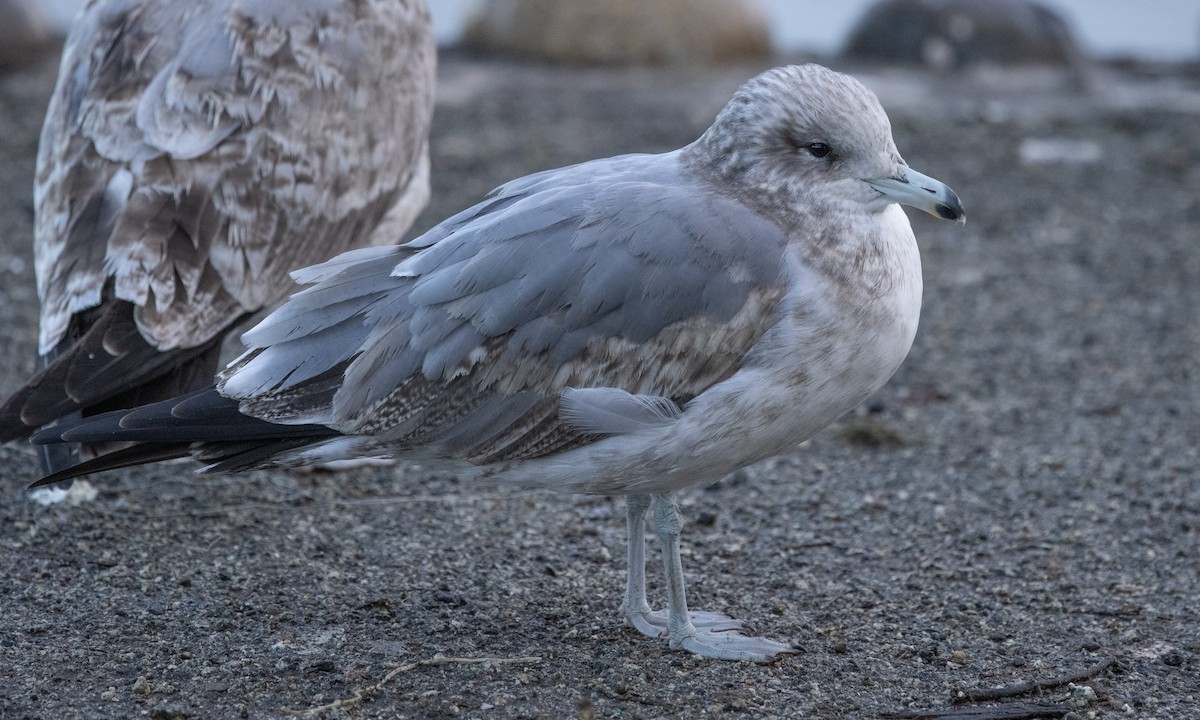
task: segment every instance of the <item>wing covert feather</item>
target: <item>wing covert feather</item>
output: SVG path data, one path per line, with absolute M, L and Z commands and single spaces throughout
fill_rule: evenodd
M 782 254 L 786 238 L 779 227 L 682 170 L 674 154 L 615 158 L 549 172 L 505 185 L 490 199 L 458 215 L 405 246 L 348 264 L 336 259 L 331 271 L 302 274 L 319 280 L 245 336 L 254 349 L 222 374 L 221 392 L 242 401 L 243 412 L 269 412 L 275 422 L 321 422 L 347 434 L 374 434 L 402 445 L 433 444 L 445 453 L 478 461 L 547 451 L 599 437 L 567 426 L 558 416 L 559 396 L 565 388 L 615 388 L 634 395 L 658 396 L 682 403 L 730 374 L 773 320 L 774 311 L 783 294 Z M 326 384 L 317 389 L 326 410 L 312 413 L 313 401 L 298 402 L 307 411 L 291 419 L 275 411 L 311 391 L 302 381 L 320 369 L 311 362 L 315 338 L 336 329 L 342 349 L 325 353 L 331 361 L 347 362 L 335 394 Z M 325 296 L 342 301 L 325 311 L 317 300 Z

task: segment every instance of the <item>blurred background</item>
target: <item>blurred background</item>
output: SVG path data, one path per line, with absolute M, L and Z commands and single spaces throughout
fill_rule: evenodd
M 1088 53 L 1101 57 L 1127 56 L 1157 60 L 1178 60 L 1193 59 L 1200 55 L 1200 0 L 1043 0 L 1042 4 L 1062 16 L 1075 31 L 1077 39 Z M 758 0 L 766 14 L 771 39 L 776 50 L 783 52 L 803 51 L 823 54 L 834 53 L 844 45 L 855 24 L 878 0 L 844 0 L 840 2 L 821 2 L 814 0 Z M 441 45 L 454 45 L 460 41 L 469 20 L 489 0 L 429 0 L 435 28 Z M 84 0 L 0 0 L 38 6 L 58 32 L 65 32 L 71 17 Z

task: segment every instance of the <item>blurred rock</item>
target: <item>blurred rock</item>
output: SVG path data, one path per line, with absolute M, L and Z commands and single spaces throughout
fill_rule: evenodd
M 769 53 L 770 43 L 766 17 L 757 0 L 489 0 L 465 30 L 464 44 L 472 49 L 562 64 L 711 64 L 761 58 Z
M 1023 166 L 1042 165 L 1093 165 L 1103 161 L 1103 149 L 1099 143 L 1092 139 L 1050 138 L 1025 138 L 1018 147 L 1018 158 Z
M 924 65 L 944 72 L 978 64 L 1014 65 L 1027 64 L 1074 66 L 1080 64 L 1083 56 L 1067 23 L 1055 12 L 1028 0 L 884 0 L 870 9 L 852 32 L 842 54 L 850 59 Z
M 41 10 L 32 0 L 0 0 L 0 74 L 14 70 L 34 62 L 46 56 L 57 44 L 59 39 Z

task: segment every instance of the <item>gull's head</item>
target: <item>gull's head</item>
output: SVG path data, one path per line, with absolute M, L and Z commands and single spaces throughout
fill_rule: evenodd
M 909 205 L 941 218 L 965 222 L 965 213 L 957 194 L 945 184 L 909 168 L 895 147 L 889 120 L 874 94 L 854 78 L 814 64 L 774 68 L 748 81 L 738 91 L 703 137 L 693 146 L 695 155 L 715 172 L 739 184 L 747 192 L 782 196 L 786 201 L 857 206 L 861 211 L 878 212 L 893 203 Z

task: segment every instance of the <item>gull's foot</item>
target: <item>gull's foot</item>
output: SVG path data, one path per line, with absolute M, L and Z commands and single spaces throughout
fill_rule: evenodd
M 712 632 L 724 632 L 746 630 L 753 632 L 746 624 L 727 615 L 715 612 L 696 611 L 688 613 L 688 617 L 693 626 L 698 630 L 706 630 Z M 651 637 L 660 637 L 668 633 L 668 614 L 666 610 L 651 611 L 626 612 L 625 617 L 627 622 L 644 635 Z
M 691 627 L 685 627 L 678 638 L 670 638 L 671 649 L 684 650 L 706 657 L 725 660 L 760 662 L 769 662 L 783 654 L 793 654 L 798 651 L 794 646 L 769 639 L 745 634 L 755 632 L 747 624 L 723 613 L 696 611 L 687 613 Z M 668 614 L 666 610 L 652 611 L 625 612 L 626 620 L 641 633 L 650 637 L 661 637 L 669 633 Z
M 747 636 L 736 630 L 714 630 L 697 628 L 693 633 L 677 640 L 672 638 L 670 645 L 672 649 L 685 650 L 704 657 L 723 660 L 746 661 L 762 663 L 771 662 L 780 655 L 798 653 L 797 648 L 790 644 L 782 643 L 766 638 Z

